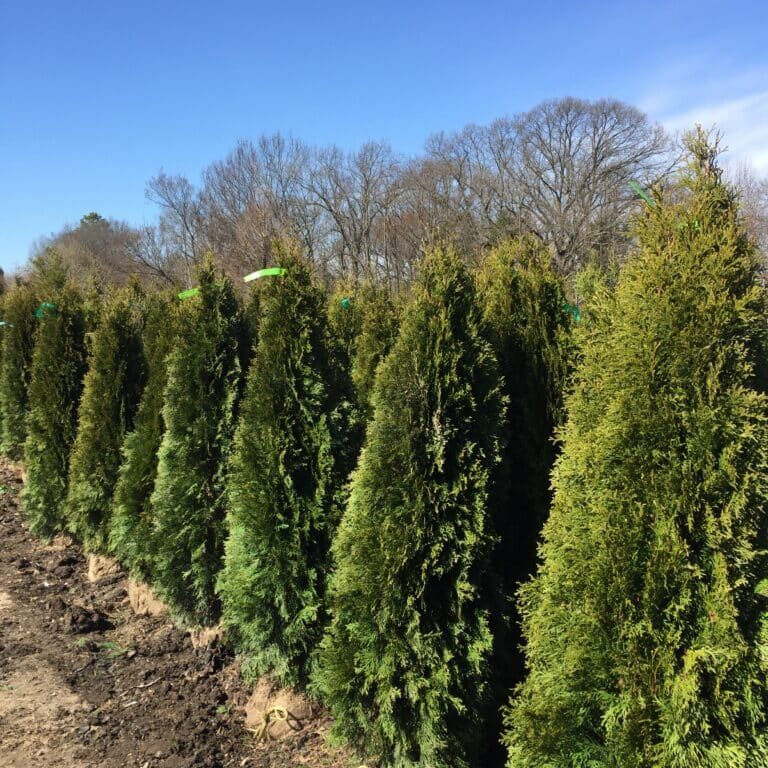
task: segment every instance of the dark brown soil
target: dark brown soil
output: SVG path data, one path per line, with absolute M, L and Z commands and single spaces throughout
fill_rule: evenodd
M 166 619 L 134 615 L 128 604 L 124 574 L 110 576 L 92 585 L 86 577 L 87 563 L 79 546 L 64 537 L 45 543 L 30 535 L 19 506 L 20 477 L 15 469 L 0 460 L 0 767 L 5 768 L 96 766 L 102 768 L 170 768 L 237 766 L 256 768 L 347 768 L 361 764 L 347 753 L 327 747 L 328 717 L 321 716 L 284 740 L 257 744 L 245 726 L 242 708 L 249 694 L 239 680 L 236 661 L 222 648 L 193 649 L 189 635 Z

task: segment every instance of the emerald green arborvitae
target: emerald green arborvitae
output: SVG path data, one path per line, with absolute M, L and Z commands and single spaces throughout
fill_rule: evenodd
M 65 508 L 68 529 L 79 537 L 88 550 L 104 551 L 107 546 L 112 498 L 121 461 L 120 450 L 126 433 L 132 429 L 134 417 L 145 381 L 146 367 L 141 342 L 145 296 L 137 285 L 132 284 L 107 298 L 99 314 L 99 322 L 91 337 L 87 372 L 79 412 L 78 430 L 70 461 L 68 491 Z
M 311 655 L 321 637 L 326 618 L 325 597 L 330 541 L 339 519 L 347 479 L 359 447 L 357 433 L 349 426 L 351 383 L 339 362 L 342 356 L 328 327 L 325 296 L 313 281 L 308 268 L 299 259 L 285 256 L 281 262 L 288 272 L 266 285 L 261 297 L 263 310 L 258 343 L 251 366 L 233 453 L 229 483 L 229 529 L 224 570 L 219 582 L 224 622 L 233 641 L 246 657 L 244 671 L 248 678 L 270 671 L 285 683 L 305 683 Z
M 180 332 L 168 361 L 167 381 L 163 401 L 164 432 L 159 450 L 157 475 L 150 503 L 154 520 L 154 579 L 160 595 L 177 615 L 186 621 L 204 624 L 217 620 L 220 607 L 214 588 L 222 562 L 225 533 L 225 476 L 241 386 L 241 371 L 247 355 L 247 332 L 242 310 L 229 281 L 218 277 L 208 260 L 199 272 L 200 294 L 184 300 L 180 308 Z
M 67 493 L 69 459 L 77 429 L 77 414 L 86 367 L 85 335 L 82 297 L 73 287 L 66 285 L 46 294 L 50 306 L 44 308 L 38 321 L 30 377 L 27 426 L 24 454 L 27 477 L 21 498 L 34 533 L 43 536 L 51 536 L 65 527 L 64 503 Z
M 496 538 L 489 584 L 491 623 L 495 645 L 491 665 L 493 684 L 488 698 L 486 763 L 503 763 L 504 753 L 498 738 L 502 728 L 500 710 L 512 686 L 522 679 L 524 669 L 514 596 L 521 582 L 529 579 L 535 569 L 538 538 L 548 514 L 551 501 L 549 479 L 556 452 L 554 437 L 556 425 L 562 421 L 564 389 L 570 372 L 572 352 L 570 325 L 563 280 L 552 271 L 550 249 L 532 237 L 506 241 L 493 248 L 485 257 L 477 274 L 478 291 L 485 328 L 502 370 L 508 407 L 503 440 L 503 461 L 497 473 L 489 509 Z
M 362 310 L 361 291 L 360 287 L 342 281 L 328 297 L 328 321 L 331 331 L 337 339 L 341 345 L 349 367 L 354 356 L 357 345 L 362 323 Z
M 499 245 L 487 255 L 478 273 L 479 298 L 487 332 L 503 373 L 508 404 L 501 486 L 495 499 L 497 531 L 501 539 L 497 552 L 499 571 L 505 580 L 505 586 L 514 588 L 517 581 L 530 576 L 535 566 L 537 541 L 550 507 L 549 475 L 555 458 L 554 430 L 562 419 L 564 391 L 570 370 L 571 351 L 570 324 L 563 281 L 551 268 L 549 249 L 535 238 L 524 238 Z
M 358 433 L 354 439 L 361 445 L 365 427 L 372 415 L 370 400 L 377 367 L 392 345 L 397 334 L 398 320 L 395 308 L 385 287 L 366 282 L 353 287 L 346 284 L 340 285 L 330 297 L 328 318 L 331 332 L 337 342 L 335 349 L 338 356 L 338 365 L 346 372 L 353 384 L 349 422 Z
M 374 411 L 358 467 L 353 475 L 350 497 L 333 548 L 335 568 L 330 583 L 331 624 L 321 646 L 313 683 L 329 705 L 336 720 L 336 732 L 366 752 L 381 756 L 385 765 L 453 767 L 475 762 L 480 740 L 478 717 L 488 672 L 486 665 L 493 644 L 481 590 L 492 542 L 487 511 L 492 476 L 498 464 L 505 408 L 500 371 L 484 335 L 472 278 L 452 249 L 437 247 L 425 256 L 418 284 L 393 349 L 379 367 L 372 402 Z
M 757 257 L 739 221 L 733 191 L 722 182 L 713 152 L 701 134 L 689 138 L 691 166 L 669 198 L 658 194 L 637 225 L 641 253 L 624 267 L 613 297 L 605 294 L 593 304 L 573 394 L 568 399 L 562 451 L 553 474 L 554 502 L 541 547 L 542 563 L 535 578 L 520 591 L 529 676 L 517 691 L 506 715 L 509 767 L 755 768 L 768 765 L 768 684 L 757 638 L 767 599 L 757 591 L 768 570 L 768 402 L 765 382 L 755 376 L 755 357 L 765 335 L 764 298 L 756 282 Z
M 2 359 L 0 363 L 0 435 L 2 452 L 10 458 L 16 460 L 22 457 L 26 431 L 26 421 L 28 406 L 28 392 L 34 343 L 34 336 L 38 321 L 34 315 L 40 303 L 33 286 L 21 283 L 3 296 L 3 318 L 5 325 L 0 329 L 2 348 Z
M 358 295 L 359 310 L 360 319 L 357 340 L 351 359 L 352 378 L 355 388 L 358 405 L 362 411 L 364 420 L 369 421 L 373 414 L 371 400 L 377 368 L 391 348 L 397 335 L 398 319 L 395 307 L 385 287 L 370 285 L 361 286 Z
M 157 456 L 164 430 L 163 409 L 163 396 L 167 381 L 167 357 L 176 344 L 176 307 L 167 295 L 155 294 L 149 298 L 142 339 L 143 353 L 147 368 L 147 381 L 136 413 L 134 429 L 125 436 L 122 448 L 122 460 L 114 494 L 109 536 L 110 551 L 139 579 L 150 581 L 154 554 L 153 519 L 150 501 L 157 472 L 158 460 Z

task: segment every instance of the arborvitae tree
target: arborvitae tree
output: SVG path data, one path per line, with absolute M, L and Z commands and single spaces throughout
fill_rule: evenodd
M 351 361 L 354 357 L 362 322 L 362 305 L 360 299 L 361 288 L 343 280 L 328 297 L 328 309 L 327 316 L 330 329 L 340 343 L 348 368 L 351 367 Z
M 574 285 L 575 303 L 579 310 L 580 320 L 576 325 L 581 326 L 582 321 L 588 322 L 592 305 L 600 302 L 601 293 L 612 290 L 617 278 L 596 263 L 589 263 L 575 276 Z
M 362 411 L 366 422 L 372 417 L 371 398 L 377 369 L 379 364 L 391 348 L 397 335 L 398 321 L 396 309 L 385 288 L 369 284 L 362 287 L 358 293 L 358 300 L 360 320 L 357 340 L 352 356 L 352 379 L 355 387 L 358 405 Z
M 379 368 L 372 401 L 374 412 L 359 465 L 353 476 L 350 497 L 333 547 L 335 567 L 330 586 L 331 626 L 322 644 L 314 683 L 336 717 L 336 731 L 366 751 L 381 756 L 388 766 L 464 766 L 473 759 L 481 736 L 477 727 L 478 706 L 482 699 L 492 641 L 480 591 L 492 542 L 487 512 L 491 479 L 500 458 L 500 440 L 505 410 L 499 369 L 483 332 L 472 279 L 453 249 L 436 248 L 424 258 L 420 279 L 393 348 Z
M 537 539 L 548 513 L 550 503 L 549 476 L 555 456 L 554 431 L 562 416 L 564 392 L 571 359 L 570 317 L 567 311 L 564 282 L 552 271 L 550 250 L 533 237 L 508 241 L 494 248 L 486 257 L 478 274 L 479 297 L 487 332 L 503 373 L 508 404 L 501 481 L 494 502 L 497 531 L 500 537 L 497 558 L 506 587 L 513 589 L 518 581 L 531 575 L 535 564 Z
M 602 297 L 590 322 L 574 393 L 568 399 L 562 451 L 553 475 L 554 501 L 541 549 L 543 562 L 535 579 L 521 591 L 529 677 L 519 688 L 507 715 L 509 766 L 657 766 L 667 768 L 748 768 L 768 765 L 768 684 L 757 637 L 766 602 L 756 589 L 768 571 L 768 401 L 765 383 L 754 376 L 755 355 L 766 329 L 755 252 L 739 222 L 733 191 L 722 183 L 713 153 L 701 135 L 688 139 L 694 158 L 672 200 L 658 194 L 638 225 L 641 254 L 624 268 L 613 297 Z
M 4 295 L 3 318 L 4 324 L 1 330 L 2 356 L 0 363 L 0 412 L 2 452 L 13 460 L 21 459 L 26 433 L 26 421 L 28 405 L 28 392 L 34 343 L 34 336 L 38 321 L 34 314 L 40 303 L 34 288 L 28 284 L 21 284 Z
M 139 579 L 150 580 L 154 555 L 153 519 L 150 501 L 157 473 L 158 460 L 157 456 L 164 430 L 163 409 L 163 397 L 167 381 L 167 358 L 176 344 L 177 309 L 172 298 L 164 294 L 154 294 L 149 299 L 142 340 L 143 353 L 147 368 L 147 380 L 136 415 L 134 429 L 126 435 L 122 449 L 122 461 L 115 489 L 109 535 L 110 551 Z
M 258 338 L 258 332 L 261 320 L 261 293 L 264 288 L 263 282 L 257 281 L 251 288 L 244 301 L 244 320 L 250 341 L 249 352 L 253 350 Z
M 22 499 L 34 533 L 48 537 L 65 527 L 63 503 L 66 497 L 69 460 L 77 429 L 77 413 L 86 367 L 85 332 L 81 294 L 68 284 L 51 291 L 50 284 L 46 282 L 46 304 L 40 305 L 29 387 L 29 406 L 24 454 L 27 476 Z
M 535 569 L 537 541 L 550 506 L 549 476 L 555 458 L 554 427 L 561 421 L 565 386 L 570 370 L 571 350 L 570 317 L 568 313 L 563 280 L 553 272 L 549 249 L 533 237 L 505 241 L 488 252 L 477 274 L 480 304 L 486 332 L 502 369 L 508 406 L 503 441 L 503 460 L 494 479 L 494 488 L 489 508 L 496 540 L 487 590 L 495 648 L 489 667 L 492 672 L 484 727 L 489 733 L 484 763 L 502 764 L 505 756 L 498 737 L 502 729 L 500 710 L 512 685 L 520 681 L 524 670 L 514 597 L 520 582 L 529 578 Z
M 335 349 L 338 356 L 338 366 L 345 371 L 352 382 L 351 406 L 348 418 L 350 424 L 356 431 L 355 441 L 360 445 L 366 424 L 372 415 L 370 399 L 377 366 L 394 342 L 397 331 L 397 313 L 386 289 L 371 282 L 366 282 L 353 286 L 343 282 L 330 297 L 328 318 L 330 329 L 337 342 Z
M 325 296 L 313 281 L 309 269 L 298 258 L 283 257 L 286 274 L 269 282 L 262 295 L 263 309 L 258 345 L 249 373 L 234 449 L 229 484 L 229 536 L 219 589 L 223 602 L 223 619 L 236 646 L 247 656 L 244 671 L 249 678 L 270 671 L 285 683 L 306 682 L 311 653 L 321 637 L 326 618 L 325 594 L 331 538 L 340 517 L 345 485 L 357 453 L 359 437 L 349 425 L 351 384 L 343 367 L 335 336 L 329 332 Z
M 99 315 L 99 322 L 91 337 L 88 366 L 80 408 L 78 430 L 70 461 L 68 491 L 65 507 L 68 528 L 80 538 L 88 550 L 101 551 L 106 550 L 112 499 L 121 461 L 120 450 L 126 433 L 132 429 L 134 417 L 145 381 L 146 367 L 141 342 L 145 297 L 138 285 L 132 284 L 107 298 Z
M 182 619 L 199 623 L 209 623 L 218 617 L 219 603 L 214 591 L 216 578 L 222 563 L 225 522 L 224 480 L 241 385 L 241 371 L 247 355 L 247 332 L 241 308 L 229 280 L 216 277 L 213 267 L 207 261 L 199 273 L 200 294 L 186 299 L 180 313 L 180 333 L 168 362 L 168 377 L 163 400 L 163 417 L 165 428 L 159 451 L 157 476 L 151 502 L 155 524 L 154 537 L 156 554 L 154 568 L 155 583 L 161 596 Z

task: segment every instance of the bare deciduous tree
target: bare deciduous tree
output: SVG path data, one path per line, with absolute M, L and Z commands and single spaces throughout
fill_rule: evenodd
M 170 251 L 170 258 L 182 268 L 185 282 L 189 283 L 193 279 L 194 267 L 201 257 L 200 231 L 202 215 L 198 192 L 190 181 L 182 175 L 169 176 L 162 171 L 148 182 L 145 196 L 161 208 L 158 226 L 160 236 Z
M 747 231 L 756 244 L 761 254 L 765 270 L 768 271 L 768 177 L 760 178 L 749 165 L 742 163 L 733 168 L 729 174 L 730 180 L 738 190 L 740 202 L 740 208 Z
M 669 171 L 673 163 L 670 143 L 663 129 L 650 121 L 642 112 L 619 101 L 605 99 L 593 102 L 570 98 L 545 102 L 515 119 L 519 150 L 513 164 L 513 179 L 520 196 L 522 211 L 529 229 L 552 246 L 557 266 L 564 272 L 571 272 L 592 253 L 602 257 L 606 249 L 621 248 L 622 223 L 634 202 L 627 183 L 633 179 L 645 184 L 655 181 Z

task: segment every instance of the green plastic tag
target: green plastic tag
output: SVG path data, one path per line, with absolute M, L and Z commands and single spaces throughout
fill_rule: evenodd
M 575 304 L 571 304 L 566 301 L 564 308 L 571 316 L 574 322 L 578 324 L 581 318 L 580 308 Z
M 351 307 L 351 301 L 349 297 L 345 297 L 343 298 L 342 298 L 340 303 L 343 309 L 348 309 Z
M 35 312 L 36 318 L 41 319 L 45 316 L 54 316 L 56 313 L 56 306 L 51 302 L 43 301 Z
M 281 276 L 286 273 L 286 268 L 276 267 L 272 267 L 256 271 L 247 275 L 243 278 L 246 283 L 266 276 Z
M 194 288 L 188 289 L 183 291 L 178 294 L 178 298 L 182 300 L 186 299 L 199 294 L 200 290 L 199 286 Z
M 656 203 L 640 185 L 635 181 L 630 181 L 629 184 L 630 188 L 646 202 L 649 206 L 654 207 Z

